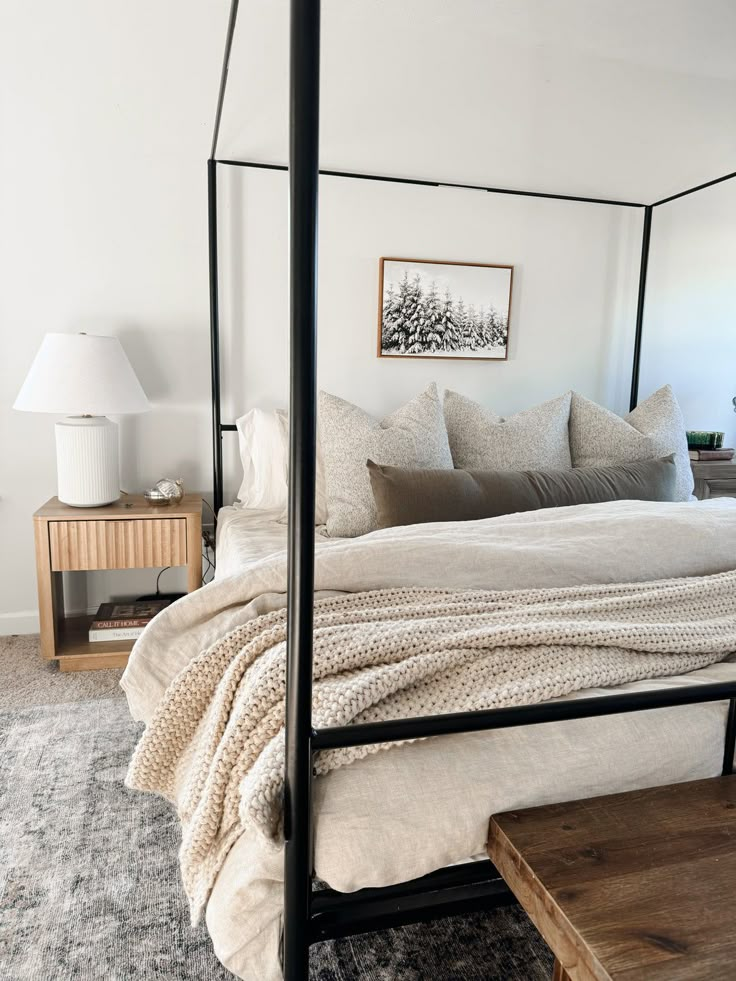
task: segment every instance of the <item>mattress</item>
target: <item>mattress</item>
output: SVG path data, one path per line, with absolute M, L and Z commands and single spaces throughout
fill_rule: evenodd
M 218 514 L 216 545 L 216 580 L 237 574 L 249 565 L 286 548 L 287 540 L 287 523 L 283 519 L 283 509 L 262 510 L 250 509 L 237 505 L 222 507 Z M 324 525 L 315 529 L 315 540 L 321 542 L 340 540 L 328 538 Z
M 409 880 L 448 865 L 484 857 L 488 822 L 493 813 L 532 806 L 715 776 L 721 772 L 728 703 L 720 702 L 434 738 L 373 755 L 316 779 L 313 786 L 315 823 L 315 874 L 334 888 L 345 892 Z M 218 957 L 236 975 L 249 981 L 279 981 L 278 957 L 283 901 L 283 850 L 270 848 L 259 834 L 247 832 L 238 839 L 219 874 L 208 903 L 206 920 Z M 581 690 L 563 700 L 736 680 L 736 663 L 723 662 L 690 674 L 628 684 L 614 688 Z
M 424 740 L 372 755 L 314 780 L 315 874 L 341 892 L 399 882 L 483 854 L 489 817 L 498 811 L 717 775 L 721 770 L 727 706 L 722 702 Z M 636 502 L 581 506 L 473 522 L 388 529 L 353 541 L 319 544 L 315 565 L 317 595 L 377 588 L 432 585 L 433 578 L 452 588 L 518 589 L 715 574 L 736 567 L 736 501 L 724 500 L 692 504 L 656 504 Z M 224 543 L 225 568 L 218 568 L 218 580 L 175 604 L 152 622 L 136 645 L 123 682 L 134 716 L 149 721 L 167 684 L 187 663 L 228 631 L 285 603 L 284 545 L 285 528 L 273 513 L 225 509 L 217 539 Z M 205 915 L 217 955 L 234 974 L 250 981 L 276 981 L 280 976 L 278 954 L 283 902 L 283 850 L 249 826 L 231 848 L 211 893 Z M 574 693 L 567 699 L 736 679 L 734 659 L 687 674 Z

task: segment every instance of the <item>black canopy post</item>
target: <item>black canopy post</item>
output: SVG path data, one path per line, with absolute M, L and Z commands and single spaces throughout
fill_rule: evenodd
M 285 864 L 283 965 L 285 981 L 307 981 L 310 942 L 378 928 L 507 903 L 512 898 L 490 863 L 448 868 L 409 882 L 344 896 L 330 889 L 312 895 L 312 768 L 314 751 L 588 717 L 729 699 L 722 772 L 732 772 L 736 731 L 736 682 L 725 682 L 686 689 L 669 689 L 580 700 L 347 726 L 314 731 L 312 724 L 315 475 L 316 463 L 316 313 L 318 176 L 470 189 L 466 184 L 318 169 L 320 0 L 291 0 L 290 143 L 290 419 L 286 711 L 286 771 L 284 804 Z M 222 505 L 222 432 L 236 430 L 236 425 L 221 423 L 220 388 L 216 163 L 267 170 L 286 170 L 285 165 L 216 159 L 217 141 L 239 0 L 232 0 L 208 174 L 211 354 L 215 485 L 215 509 Z M 735 177 L 735 172 L 646 206 L 625 201 L 473 185 L 479 191 L 624 207 L 644 207 L 644 216 L 631 405 L 637 401 L 647 269 L 653 207 Z
M 239 0 L 231 0 L 222 65 L 211 147 L 211 159 L 215 158 L 224 103 L 234 34 L 237 22 L 239 4 Z
M 646 288 L 653 207 L 652 205 L 647 205 L 644 212 L 638 293 L 632 376 L 630 402 L 630 410 L 634 409 L 638 402 L 640 369 Z
M 219 338 L 219 306 L 218 231 L 217 215 L 216 154 L 233 40 L 238 14 L 239 0 L 231 0 L 230 10 L 222 64 L 208 170 L 208 228 L 211 374 L 212 407 L 213 473 L 213 509 L 216 516 L 223 504 L 222 429 L 235 429 L 232 425 L 222 427 L 221 422 L 221 396 Z
M 312 852 L 312 820 L 311 816 L 313 621 L 316 442 L 317 219 L 318 195 L 320 0 L 291 0 L 290 103 L 290 360 L 287 654 L 286 691 L 286 774 L 284 808 L 285 857 L 284 960 L 284 981 L 304 981 L 308 976 L 310 933 Z
M 216 516 L 223 503 L 222 433 L 221 420 L 220 373 L 219 334 L 219 313 L 217 197 L 216 174 L 216 160 L 210 159 L 207 166 L 208 188 L 208 232 L 210 323 L 210 351 L 211 373 L 213 459 L 213 509 Z

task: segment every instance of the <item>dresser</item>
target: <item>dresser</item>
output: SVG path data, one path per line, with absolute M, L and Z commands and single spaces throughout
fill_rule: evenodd
M 736 459 L 729 461 L 691 461 L 695 482 L 694 495 L 701 500 L 719 497 L 736 497 Z

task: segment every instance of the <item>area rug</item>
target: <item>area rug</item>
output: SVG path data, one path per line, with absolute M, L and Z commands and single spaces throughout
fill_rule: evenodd
M 129 981 L 133 979 L 181 981 L 225 981 L 233 976 L 218 963 L 205 929 L 191 930 L 177 865 L 179 829 L 171 807 L 160 799 L 127 791 L 122 780 L 140 727 L 130 720 L 124 698 L 117 695 L 0 711 L 0 977 L 21 981 Z M 552 956 L 522 912 L 516 907 L 320 944 L 312 949 L 310 981 L 546 981 L 552 972 Z

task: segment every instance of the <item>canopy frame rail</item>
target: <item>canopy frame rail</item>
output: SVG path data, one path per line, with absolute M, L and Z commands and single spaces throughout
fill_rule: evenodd
M 387 887 L 366 889 L 348 893 L 313 888 L 314 873 L 310 866 L 306 905 L 303 884 L 301 890 L 288 880 L 297 873 L 287 862 L 283 948 L 284 981 L 301 981 L 308 976 L 309 946 L 325 940 L 437 918 L 508 905 L 516 902 L 492 863 L 483 861 L 451 866 L 410 881 Z M 678 688 L 666 688 L 535 704 L 327 728 L 309 731 L 309 766 L 304 769 L 312 780 L 314 756 L 319 751 L 565 721 L 608 716 L 721 701 L 728 701 L 721 775 L 732 775 L 736 741 L 736 680 Z M 301 848 L 312 850 L 311 814 L 303 814 L 290 826 L 290 841 L 301 839 Z M 302 704 L 304 712 L 311 711 L 311 686 L 308 706 L 304 692 L 294 688 L 287 696 Z
M 457 182 L 319 168 L 319 177 L 397 184 L 412 186 L 478 191 L 493 194 L 562 201 L 576 203 L 643 210 L 642 233 L 632 365 L 631 389 L 629 409 L 633 410 L 638 403 L 647 282 L 653 213 L 655 208 L 729 180 L 736 178 L 736 171 L 689 188 L 649 204 L 622 200 Z M 236 424 L 221 422 L 221 401 L 219 297 L 217 223 L 217 193 L 216 170 L 219 166 L 288 173 L 290 167 L 286 164 L 216 158 L 215 153 L 224 93 L 221 89 L 212 155 L 208 161 L 208 199 L 210 278 L 211 389 L 212 397 L 213 459 L 213 506 L 216 514 L 222 506 L 224 498 L 224 481 L 221 440 L 224 433 L 237 431 Z M 226 48 L 226 58 L 229 64 L 231 39 Z M 223 65 L 223 85 L 227 79 L 227 70 Z M 237 9 L 237 0 L 233 0 L 233 6 Z

